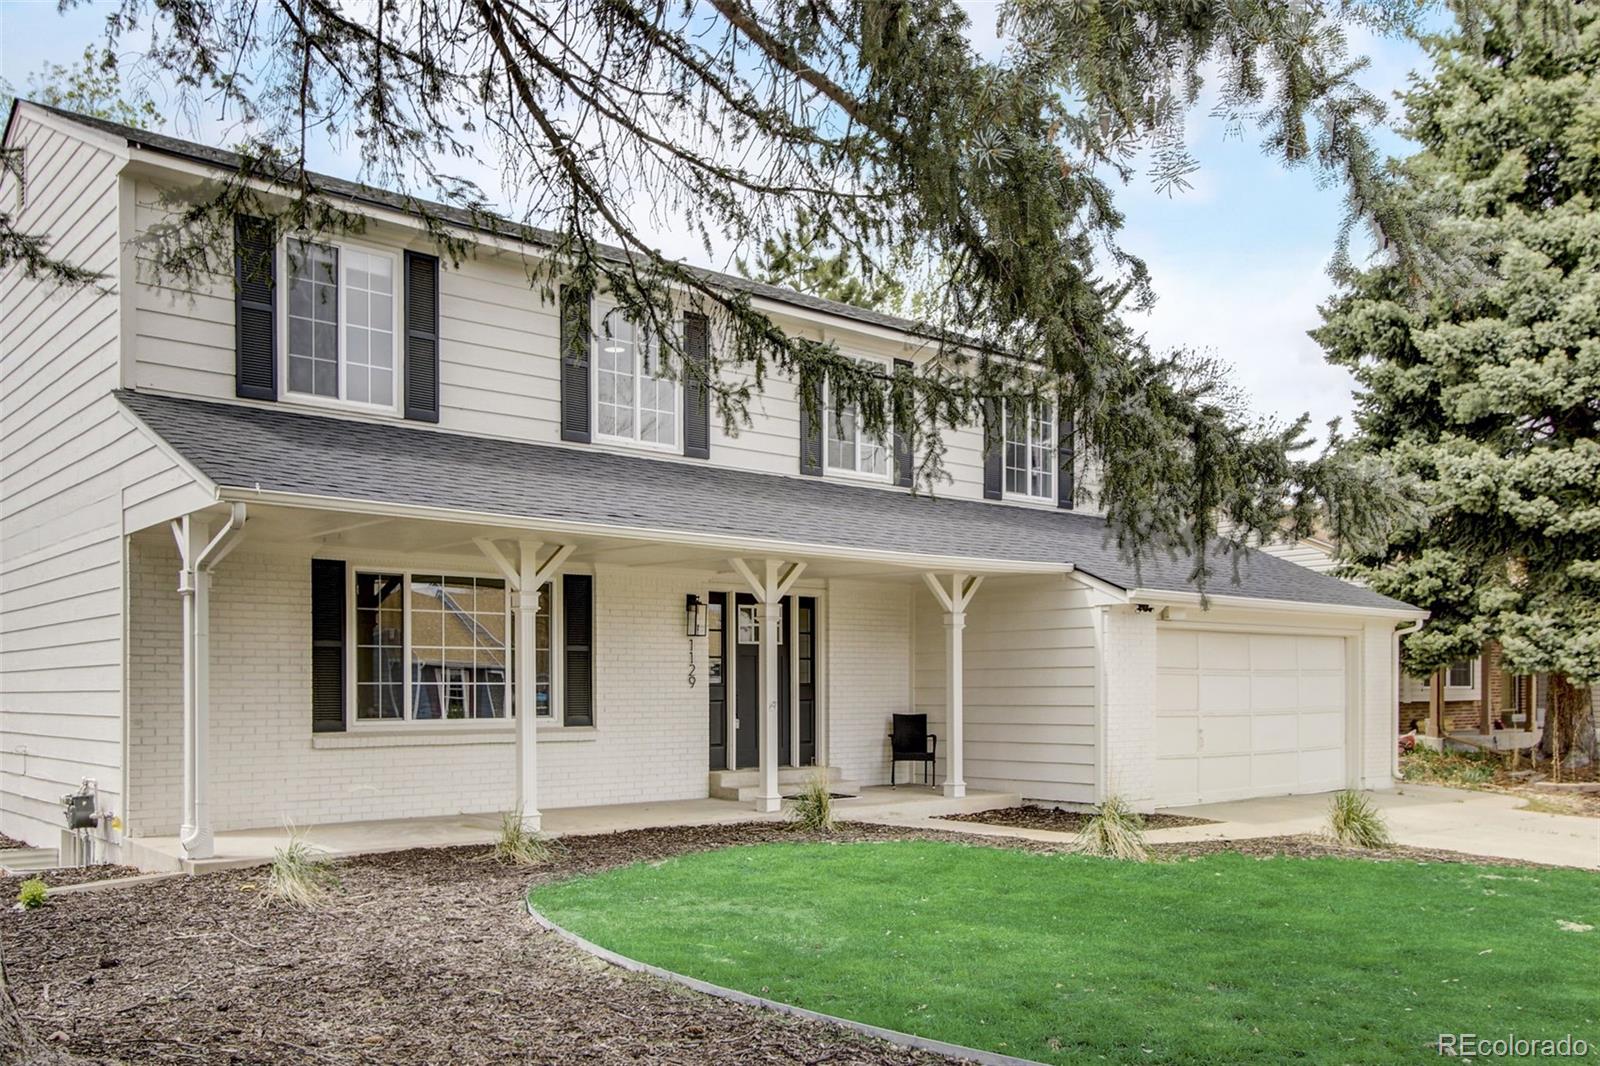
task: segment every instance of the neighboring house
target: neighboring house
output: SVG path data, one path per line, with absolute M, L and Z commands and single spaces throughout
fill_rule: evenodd
M 1403 732 L 1414 731 L 1427 736 L 1460 735 L 1501 748 L 1521 747 L 1536 743 L 1544 724 L 1549 675 L 1515 675 L 1503 669 L 1500 648 L 1496 641 L 1487 641 L 1477 656 L 1459 661 L 1429 677 L 1415 677 L 1403 670 L 1404 656 L 1398 686 L 1398 729 Z M 1322 537 L 1308 537 L 1296 541 L 1265 544 L 1262 550 L 1325 574 L 1335 566 L 1334 545 Z
M 480 245 L 457 269 L 440 263 L 399 197 L 327 179 L 369 223 L 360 238 L 275 242 L 247 217 L 236 220 L 239 275 L 178 292 L 142 267 L 140 236 L 166 217 L 159 192 L 233 165 L 227 152 L 22 103 L 10 113 L 4 144 L 24 151 L 26 190 L 18 225 L 51 234 L 54 251 L 106 272 L 116 291 L 63 291 L 8 273 L 0 290 L 0 628 L 0 830 L 36 844 L 58 843 L 61 796 L 91 777 L 121 827 L 104 831 L 110 854 L 138 854 L 125 840 L 179 834 L 189 857 L 209 855 L 217 830 L 517 810 L 537 826 L 540 808 L 705 798 L 727 770 L 746 770 L 755 808 L 771 811 L 800 776 L 779 767 L 827 766 L 859 784 L 888 782 L 890 715 L 925 710 L 940 741 L 937 776 L 947 796 L 980 786 L 1047 801 L 1092 803 L 1116 792 L 1141 807 L 1392 783 L 1395 628 L 1419 611 L 1258 552 L 1202 611 L 1185 560 L 1121 561 L 1099 516 L 1073 510 L 1080 471 L 1052 410 L 1008 413 L 1001 434 L 1018 446 L 987 454 L 981 426 L 949 434 L 950 485 L 914 495 L 904 435 L 872 441 L 848 418 L 807 419 L 791 380 L 771 374 L 747 428 L 731 436 L 709 414 L 704 390 L 657 375 L 651 344 L 606 307 L 530 290 L 525 263 L 546 250 L 477 231 L 466 215 L 448 216 Z M 917 324 L 718 274 L 714 283 L 744 290 L 778 322 L 896 371 L 913 372 L 933 351 Z M 715 342 L 702 316 L 683 318 L 685 347 L 701 358 Z

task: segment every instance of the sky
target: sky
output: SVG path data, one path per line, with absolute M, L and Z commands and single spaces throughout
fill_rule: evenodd
M 1317 431 L 1332 417 L 1348 418 L 1352 404 L 1350 375 L 1326 363 L 1306 331 L 1319 323 L 1317 307 L 1333 291 L 1326 270 L 1343 213 L 1341 189 L 1321 187 L 1313 170 L 1287 170 L 1259 152 L 1259 136 L 1227 137 L 1220 123 L 1208 118 L 1203 100 L 1190 124 L 1191 149 L 1202 165 L 1189 190 L 1166 195 L 1141 176 L 1116 191 L 1126 219 L 1122 245 L 1149 265 L 1157 300 L 1154 310 L 1134 321 L 1158 349 L 1184 345 L 1214 354 L 1233 366 L 1235 381 L 1259 416 L 1287 421 L 1308 412 Z M 44 62 L 71 64 L 97 36 L 110 4 L 90 1 L 59 15 L 56 0 L 0 0 L 0 75 L 20 90 Z M 1370 68 L 1358 79 L 1387 102 L 1406 85 L 1409 72 L 1425 67 L 1425 57 L 1413 42 L 1379 37 L 1357 30 L 1351 36 L 1352 53 L 1370 58 Z M 992 55 L 1001 45 L 995 35 L 995 3 L 968 0 L 974 47 Z M 698 261 L 705 257 L 692 243 L 663 241 L 664 250 Z M 1379 140 L 1386 151 L 1403 155 L 1405 142 L 1387 132 Z M 312 159 L 314 168 L 344 175 L 332 152 L 327 160 Z M 193 137 L 192 128 L 171 131 Z M 725 270 L 729 263 L 705 263 Z

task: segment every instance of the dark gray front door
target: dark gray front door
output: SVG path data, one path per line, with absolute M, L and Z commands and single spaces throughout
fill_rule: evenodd
M 759 760 L 759 692 L 760 676 L 759 609 L 753 595 L 740 593 L 736 597 L 734 614 L 727 623 L 736 647 L 736 715 L 738 724 L 736 748 L 737 768 L 757 767 Z M 779 766 L 790 765 L 790 724 L 789 611 L 785 600 L 778 649 L 778 723 Z

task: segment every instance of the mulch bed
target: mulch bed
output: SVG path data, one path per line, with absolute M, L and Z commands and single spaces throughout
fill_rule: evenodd
M 1035 805 L 1023 805 L 968 814 L 944 816 L 944 820 L 967 822 L 1010 827 L 1071 833 L 1079 832 L 1094 815 L 1089 812 L 1071 811 Z M 1213 820 L 1165 814 L 1148 814 L 1143 817 L 1146 830 L 1154 830 L 1199 825 L 1216 824 Z
M 552 864 L 531 871 L 483 862 L 481 848 L 421 849 L 339 862 L 340 890 L 328 910 L 311 914 L 262 903 L 265 869 L 233 871 L 53 898 L 36 911 L 0 910 L 6 967 L 23 1011 L 42 1033 L 82 1056 L 146 1063 L 635 1063 L 913 1063 L 942 1061 L 856 1036 L 841 1029 L 738 1006 L 606 966 L 534 926 L 521 907 L 528 885 L 709 848 L 819 838 L 781 824 L 743 825 L 641 831 L 562 839 Z M 1304 837 L 1242 842 L 1200 842 L 1155 848 L 1167 859 L 1228 849 L 1261 855 L 1344 855 L 1432 861 L 1484 861 L 1465 856 L 1400 849 L 1377 855 Z M 1046 852 L 1060 849 L 1037 842 L 849 824 L 828 840 L 935 839 Z
M 0 850 L 15 849 L 29 847 L 26 843 L 10 837 L 0 832 Z

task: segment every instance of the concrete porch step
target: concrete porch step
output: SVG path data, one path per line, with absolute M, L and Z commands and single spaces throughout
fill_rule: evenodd
M 778 770 L 779 794 L 784 797 L 798 796 L 818 773 L 825 775 L 829 790 L 836 795 L 854 796 L 860 793 L 861 786 L 857 783 L 843 780 L 841 772 L 837 767 L 785 767 Z M 753 802 L 759 793 L 759 771 L 752 768 L 734 770 L 714 771 L 710 773 L 709 794 L 710 798 Z
M 7 874 L 27 874 L 60 867 L 59 850 L 50 848 L 29 848 L 0 849 L 0 870 Z

